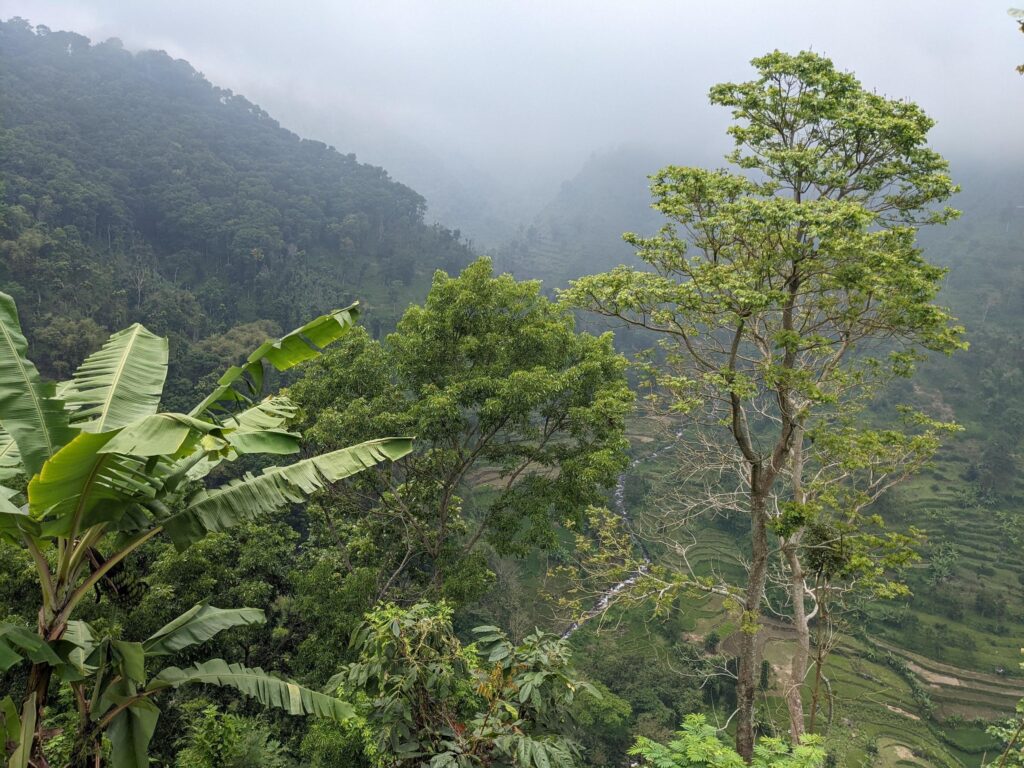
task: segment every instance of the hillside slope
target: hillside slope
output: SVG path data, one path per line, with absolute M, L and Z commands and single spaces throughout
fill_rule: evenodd
M 549 287 L 564 286 L 567 280 L 586 274 L 601 272 L 623 262 L 633 263 L 632 249 L 621 240 L 623 231 L 653 231 L 662 224 L 661 216 L 651 209 L 647 178 L 668 161 L 656 152 L 634 147 L 621 147 L 592 155 L 576 175 L 563 182 L 557 194 L 543 206 L 536 216 L 496 253 L 498 265 L 522 278 L 543 278 Z
M 424 200 L 416 192 L 391 180 L 383 169 L 366 165 L 319 142 L 300 139 L 246 98 L 214 86 L 186 62 L 152 51 L 130 54 L 115 40 L 93 45 L 85 37 L 12 20 L 0 26 L 0 285 L 17 297 L 32 339 L 53 354 L 40 360 L 49 375 L 62 376 L 105 334 L 101 332 L 139 319 L 186 347 L 237 324 L 263 321 L 291 327 L 316 312 L 360 298 L 371 310 L 366 322 L 377 332 L 389 326 L 404 306 L 414 283 L 418 298 L 434 268 L 455 269 L 468 261 L 469 251 L 454 232 L 423 224 Z

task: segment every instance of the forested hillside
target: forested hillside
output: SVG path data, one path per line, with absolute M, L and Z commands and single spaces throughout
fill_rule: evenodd
M 316 141 L 300 139 L 243 96 L 215 87 L 187 63 L 155 50 L 131 54 L 114 41 L 96 44 L 72 32 L 51 32 L 14 19 L 0 25 L 0 239 L 0 279 L 19 298 L 32 342 L 40 341 L 38 361 L 45 373 L 62 378 L 111 331 L 138 319 L 173 339 L 188 367 L 172 372 L 172 393 L 216 367 L 219 357 L 245 350 L 223 334 L 236 325 L 261 321 L 248 337 L 265 335 L 269 321 L 279 330 L 358 297 L 371 308 L 374 333 L 392 327 L 411 296 L 421 295 L 434 268 L 456 269 L 470 260 L 456 233 L 423 224 L 424 200 L 414 191 L 391 180 L 386 172 Z

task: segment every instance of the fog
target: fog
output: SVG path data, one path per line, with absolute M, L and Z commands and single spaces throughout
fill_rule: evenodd
M 824 53 L 880 93 L 915 100 L 939 121 L 932 138 L 939 150 L 959 158 L 1020 156 L 1024 111 L 1024 79 L 1013 70 L 1024 58 L 1024 40 L 1006 12 L 1010 0 L 812 0 L 720 2 L 615 2 L 592 0 L 533 2 L 387 0 L 375 3 L 316 0 L 287 4 L 262 0 L 187 0 L 136 2 L 93 0 L 0 0 L 0 17 L 22 16 L 35 24 L 76 31 L 97 41 L 118 36 L 130 49 L 157 48 L 187 60 L 216 84 L 242 93 L 301 135 L 320 139 L 387 169 L 431 198 L 450 196 L 458 186 L 465 194 L 490 196 L 508 206 L 508 217 L 525 216 L 594 152 L 624 145 L 644 148 L 669 162 L 707 162 L 725 150 L 726 111 L 707 105 L 707 90 L 714 82 L 747 78 L 751 57 L 775 48 L 791 51 L 808 48 Z

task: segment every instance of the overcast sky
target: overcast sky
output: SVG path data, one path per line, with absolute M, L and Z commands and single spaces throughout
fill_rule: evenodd
M 751 57 L 775 48 L 822 51 L 878 92 L 915 100 L 939 121 L 933 140 L 940 150 L 954 154 L 1020 155 L 1024 130 L 1024 79 L 1013 71 L 1024 59 L 1024 39 L 1006 12 L 1011 0 L 788 0 L 686 1 L 600 0 L 377 0 L 370 2 L 323 0 L 0 0 L 0 17 L 21 16 L 34 23 L 80 32 L 97 41 L 116 35 L 130 48 L 158 48 L 189 61 L 215 83 L 246 95 L 300 134 L 325 140 L 370 161 L 384 163 L 401 153 L 460 161 L 495 177 L 569 176 L 592 151 L 625 143 L 646 145 L 688 156 L 722 150 L 726 113 L 707 104 L 706 91 L 714 82 L 748 78 Z

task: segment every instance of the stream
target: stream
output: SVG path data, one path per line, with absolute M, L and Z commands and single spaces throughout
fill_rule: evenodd
M 560 636 L 564 639 L 568 639 L 588 620 L 606 610 L 613 598 L 636 582 L 639 577 L 647 573 L 651 564 L 651 557 L 645 542 L 635 533 L 625 502 L 625 488 L 628 474 L 628 470 L 619 475 L 611 497 L 613 511 L 622 519 L 624 527 L 637 550 L 641 553 L 643 562 L 635 573 L 604 591 L 593 608 L 577 621 L 573 622 Z M 631 461 L 628 469 L 632 470 L 644 461 L 650 461 L 669 449 L 672 443 L 653 452 L 644 458 L 638 458 Z M 676 439 L 682 437 L 682 432 L 676 432 Z

